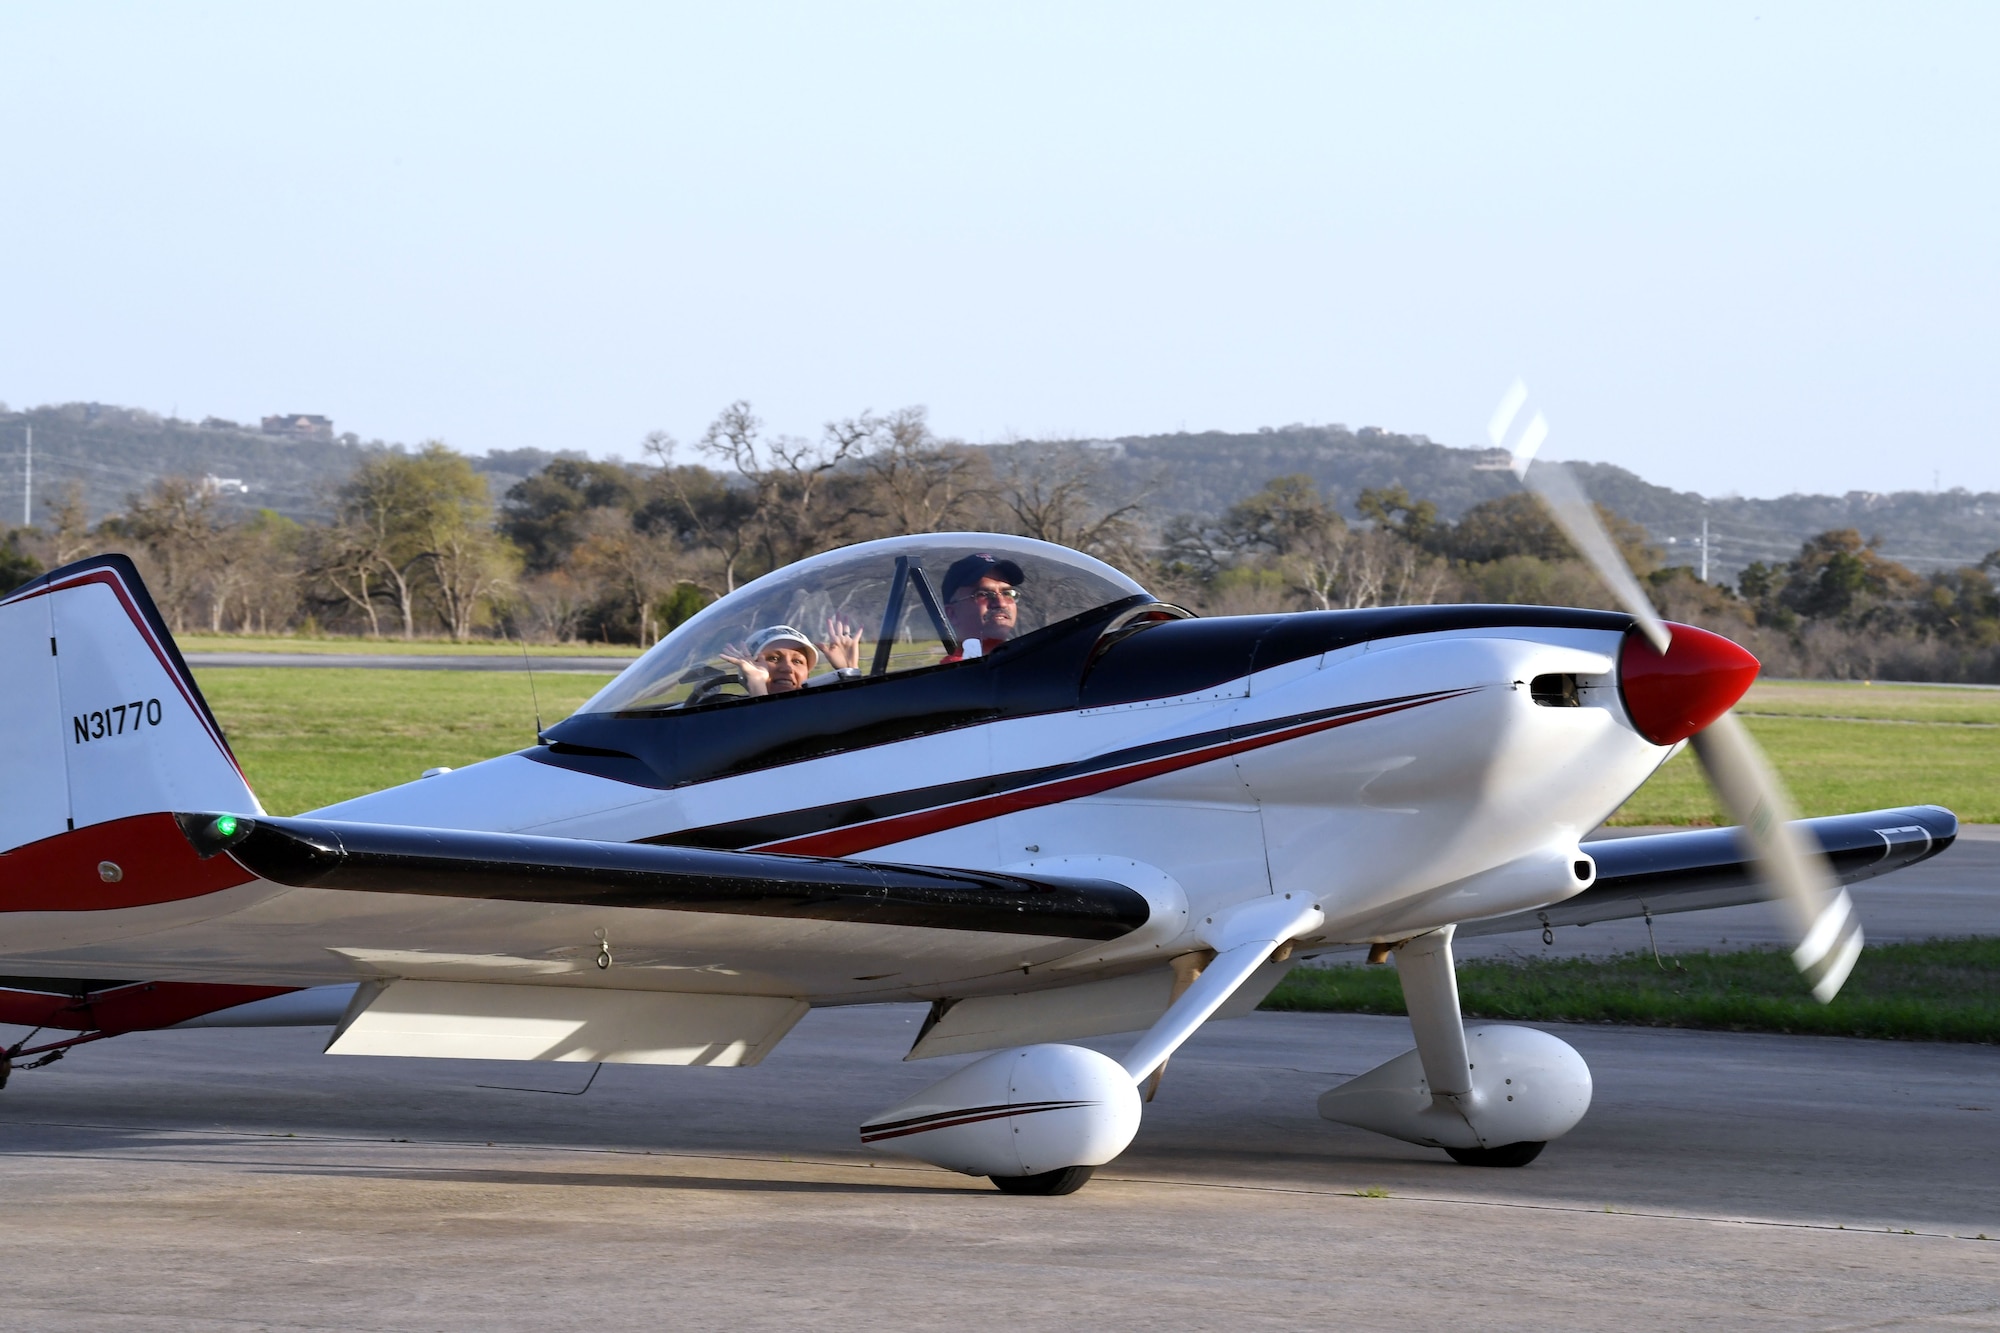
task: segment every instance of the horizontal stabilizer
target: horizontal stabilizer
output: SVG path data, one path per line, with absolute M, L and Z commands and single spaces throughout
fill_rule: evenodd
M 1597 863 L 1597 879 L 1589 889 L 1553 906 L 1458 925 L 1458 936 L 1484 935 L 1757 903 L 1767 899 L 1753 851 L 1736 827 L 1592 840 L 1581 846 Z M 1850 884 L 1913 865 L 1947 849 L 1957 837 L 1957 819 L 1950 811 L 1938 806 L 1915 806 L 1797 821 L 1794 825 L 1825 853 L 1840 884 Z

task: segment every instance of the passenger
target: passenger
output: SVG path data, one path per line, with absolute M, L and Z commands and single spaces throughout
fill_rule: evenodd
M 1017 623 L 1019 587 L 1024 581 L 1023 571 L 1017 563 L 985 552 L 966 555 L 947 569 L 940 592 L 947 620 L 961 644 L 960 651 L 944 658 L 948 662 L 980 656 L 1012 639 Z
M 772 626 L 758 632 L 739 655 L 723 652 L 722 657 L 737 667 L 751 697 L 795 691 L 806 686 L 824 647 L 826 659 L 840 680 L 857 676 L 861 636 L 857 628 L 835 619 L 828 623 L 828 642 L 817 646 L 802 632 L 788 625 Z

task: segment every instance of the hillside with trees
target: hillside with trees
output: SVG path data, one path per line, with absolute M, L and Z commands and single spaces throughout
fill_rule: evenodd
M 1219 471 L 1201 461 L 1225 442 L 1024 443 L 980 448 L 936 436 L 922 407 L 834 420 L 813 438 L 775 435 L 741 402 L 729 405 L 694 442 L 653 434 L 638 463 L 528 450 L 477 461 L 433 441 L 415 449 L 332 440 L 345 471 L 320 483 L 318 507 L 288 512 L 220 487 L 213 472 L 165 475 L 126 493 L 116 511 L 98 517 L 75 485 L 47 498 L 40 521 L 0 535 L 0 587 L 98 550 L 124 549 L 138 560 L 175 630 L 650 643 L 708 602 L 762 573 L 823 550 L 896 533 L 968 529 L 1010 532 L 1077 547 L 1125 568 L 1160 595 L 1211 615 L 1461 601 L 1611 606 L 1610 598 L 1533 500 L 1476 452 L 1362 434 L 1341 475 L 1371 481 L 1350 493 L 1309 470 L 1276 471 L 1234 498 L 1218 487 L 1243 469 L 1331 457 L 1340 441 L 1271 439 Z M 1851 525 L 1821 529 L 1776 558 L 1749 562 L 1735 580 L 1700 581 L 1632 514 L 1602 500 L 1624 473 L 1595 469 L 1600 513 L 1663 613 L 1743 640 L 1776 675 L 2000 682 L 2000 543 L 1956 566 L 1919 571 L 1895 557 L 1886 541 Z M 1633 478 L 1632 507 L 1644 513 L 1650 489 Z
M 1120 500 L 1143 496 L 1158 514 L 1221 513 L 1278 475 L 1305 475 L 1334 497 L 1345 518 L 1354 519 L 1362 492 L 1399 486 L 1432 502 L 1445 520 L 1455 520 L 1473 506 L 1517 491 L 1512 475 L 1490 449 L 1441 446 L 1420 435 L 1401 435 L 1369 427 L 1291 425 L 1247 434 L 1207 433 L 993 446 L 997 451 L 1063 449 L 1100 457 L 1106 482 Z M 1644 527 L 1668 563 L 1698 566 L 1703 518 L 1709 519 L 1711 578 L 1731 580 L 1751 563 L 1783 561 L 1819 531 L 1852 527 L 1876 539 L 1892 558 L 1925 572 L 1956 567 L 2000 546 L 2000 493 L 1906 491 L 1889 494 L 1855 491 L 1842 496 L 1799 494 L 1772 499 L 1713 497 L 1658 486 L 1619 466 L 1585 463 L 1575 468 L 1591 498 Z
M 1512 476 L 1489 450 L 1456 448 L 1371 427 L 1293 425 L 1237 434 L 1214 432 L 1092 440 L 1027 441 L 981 446 L 996 473 L 1059 458 L 1066 469 L 1090 475 L 1095 497 L 1113 510 L 1134 506 L 1127 516 L 1145 541 L 1157 545 L 1177 514 L 1220 515 L 1277 476 L 1309 476 L 1348 521 L 1358 520 L 1361 493 L 1399 487 L 1434 504 L 1443 520 L 1455 521 L 1473 506 L 1516 492 Z M 25 428 L 32 427 L 37 445 L 35 523 L 46 524 L 49 502 L 74 494 L 90 523 L 123 511 L 129 498 L 163 477 L 212 478 L 218 510 L 236 515 L 266 509 L 299 522 L 323 522 L 335 512 L 333 494 L 365 458 L 400 447 L 328 431 L 325 439 L 272 436 L 249 424 L 183 421 L 133 409 L 89 403 L 0 412 L 0 521 L 17 522 L 22 512 Z M 1702 521 L 1710 522 L 1710 578 L 1731 583 L 1751 564 L 1783 564 L 1817 533 L 1852 527 L 1887 557 L 1924 574 L 1953 570 L 2000 546 L 2000 494 L 1913 491 L 1748 499 L 1673 491 L 1610 464 L 1581 464 L 1577 469 L 1593 499 L 1644 527 L 1666 563 L 1699 566 Z M 582 461 L 587 453 L 558 440 L 553 447 L 493 451 L 470 459 L 498 502 L 516 484 L 559 457 Z

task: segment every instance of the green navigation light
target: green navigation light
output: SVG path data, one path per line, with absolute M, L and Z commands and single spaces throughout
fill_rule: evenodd
M 234 836 L 237 831 L 238 823 L 236 817 L 229 815 L 224 815 L 215 820 L 212 827 L 216 835 L 226 839 Z

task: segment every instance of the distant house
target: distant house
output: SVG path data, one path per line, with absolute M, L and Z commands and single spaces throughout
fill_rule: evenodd
M 236 421 L 213 416 L 207 416 L 200 423 L 201 429 L 217 429 L 240 430 L 242 426 Z
M 261 429 L 264 434 L 298 439 L 332 441 L 334 437 L 333 424 L 326 416 L 306 414 L 268 416 L 262 418 Z
M 1512 469 L 1513 462 L 1511 453 L 1505 447 L 1479 451 L 1472 466 L 1475 471 L 1503 471 Z
M 250 487 L 243 479 L 218 477 L 212 473 L 203 478 L 202 490 L 210 495 L 246 494 L 250 493 Z

